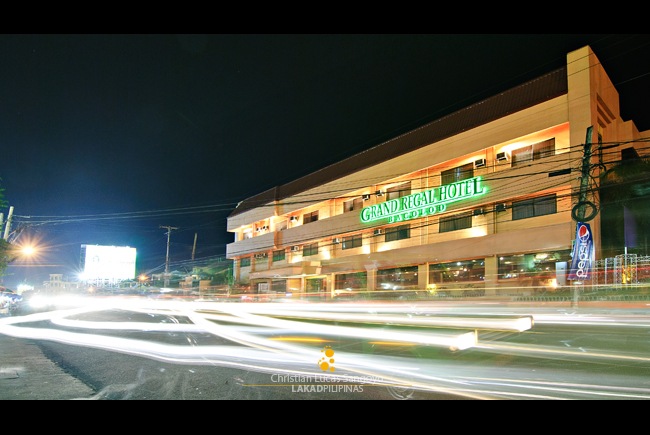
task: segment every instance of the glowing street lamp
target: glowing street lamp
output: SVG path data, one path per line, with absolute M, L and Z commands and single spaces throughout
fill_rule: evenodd
M 20 245 L 13 243 L 9 243 L 9 263 L 12 263 L 17 260 L 24 260 L 37 257 L 38 253 L 37 248 L 32 245 Z
M 34 255 L 37 251 L 35 247 L 31 246 L 22 246 L 20 250 L 21 253 L 26 256 L 30 256 Z

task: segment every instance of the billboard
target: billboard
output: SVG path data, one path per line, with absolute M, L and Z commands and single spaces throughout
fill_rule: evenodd
M 594 259 L 594 249 L 593 236 L 589 224 L 578 221 L 576 229 L 576 235 L 572 255 L 572 259 L 570 272 L 568 276 L 568 280 L 583 281 L 590 277 L 591 270 Z
M 87 281 L 109 281 L 113 282 L 118 281 L 135 279 L 136 273 L 136 248 L 127 247 L 94 245 L 82 245 L 82 254 L 81 258 L 83 269 L 81 279 Z

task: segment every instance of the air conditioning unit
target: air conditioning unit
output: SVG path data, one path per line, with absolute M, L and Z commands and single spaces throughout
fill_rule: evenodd
M 509 154 L 505 152 L 500 152 L 496 154 L 496 160 L 499 161 L 507 161 L 509 158 Z
M 485 210 L 482 208 L 478 208 L 473 210 L 473 216 L 479 216 L 485 214 Z
M 383 230 L 380 228 L 378 228 L 374 230 L 373 234 L 375 235 L 379 235 L 383 234 Z
M 331 241 L 335 244 L 337 244 L 341 243 L 341 239 L 339 238 L 335 238 Z
M 485 167 L 486 165 L 486 160 L 485 158 L 481 158 L 474 161 L 474 168 L 478 168 Z
M 370 194 L 364 194 L 363 196 L 362 194 L 362 198 L 365 202 L 366 201 L 370 199 Z
M 267 258 L 268 254 L 266 253 L 257 253 L 259 254 L 255 254 L 255 258 L 258 259 L 263 259 Z
M 507 207 L 507 204 L 503 203 L 499 203 L 501 204 L 496 204 L 495 209 L 495 211 L 499 212 L 504 211 L 506 211 Z
M 301 246 L 295 245 L 291 247 L 291 252 L 296 252 L 300 251 L 300 247 Z
M 290 219 L 291 222 L 297 222 L 298 220 L 299 219 L 295 216 L 291 216 Z

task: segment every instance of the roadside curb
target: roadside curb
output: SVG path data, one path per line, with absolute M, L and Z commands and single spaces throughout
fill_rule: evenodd
M 64 370 L 44 355 L 40 348 L 34 341 L 0 334 L 0 400 L 83 400 L 90 399 L 96 394 L 92 389 Z

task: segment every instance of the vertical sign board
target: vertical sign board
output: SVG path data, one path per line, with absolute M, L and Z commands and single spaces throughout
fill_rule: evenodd
M 589 224 L 578 221 L 576 229 L 576 235 L 572 255 L 571 269 L 567 278 L 570 280 L 583 281 L 589 278 L 594 260 L 594 249 L 593 236 Z

